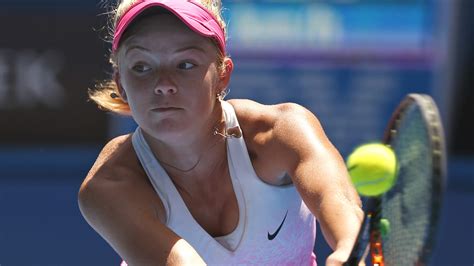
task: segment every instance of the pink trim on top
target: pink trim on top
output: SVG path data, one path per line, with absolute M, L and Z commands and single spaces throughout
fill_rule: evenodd
M 138 2 L 125 12 L 117 24 L 113 39 L 112 52 L 116 52 L 118 48 L 122 35 L 133 20 L 146 9 L 152 7 L 161 7 L 166 9 L 175 15 L 193 31 L 205 37 L 212 38 L 218 42 L 219 49 L 224 56 L 226 50 L 225 35 L 217 20 L 212 13 L 198 3 L 192 0 L 144 0 Z

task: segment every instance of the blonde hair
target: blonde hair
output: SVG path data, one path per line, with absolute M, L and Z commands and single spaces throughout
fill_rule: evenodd
M 128 103 L 124 101 L 120 94 L 120 92 L 117 84 L 114 79 L 109 79 L 96 84 L 94 89 L 89 89 L 88 93 L 90 99 L 96 103 L 100 109 L 110 111 L 124 115 L 130 115 L 131 113 Z M 129 9 L 139 1 L 142 0 L 122 0 L 118 5 L 110 14 L 110 20 L 109 35 L 112 38 L 119 20 L 126 12 Z M 206 9 L 212 13 L 224 32 L 225 36 L 227 36 L 226 31 L 226 24 L 221 15 L 221 0 L 195 0 L 202 4 Z M 227 56 L 219 51 L 217 61 L 217 69 L 220 74 L 225 71 L 224 61 Z M 110 53 L 109 61 L 116 72 L 117 70 L 117 65 L 116 54 Z

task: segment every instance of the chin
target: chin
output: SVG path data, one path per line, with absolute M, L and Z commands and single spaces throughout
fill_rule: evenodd
M 151 126 L 151 130 L 150 135 L 157 139 L 163 140 L 163 141 L 180 139 L 189 135 L 190 134 L 186 133 L 188 128 L 182 125 L 158 123 Z

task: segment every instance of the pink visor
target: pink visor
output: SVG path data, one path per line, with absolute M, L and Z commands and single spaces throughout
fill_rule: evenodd
M 132 21 L 145 10 L 151 7 L 161 7 L 169 11 L 175 15 L 193 31 L 205 37 L 212 38 L 217 42 L 219 48 L 223 55 L 225 55 L 225 35 L 219 24 L 213 15 L 204 7 L 192 0 L 143 0 L 138 2 L 134 5 L 123 15 L 119 21 L 114 34 L 112 49 L 112 52 L 116 52 L 121 38 L 123 34 Z

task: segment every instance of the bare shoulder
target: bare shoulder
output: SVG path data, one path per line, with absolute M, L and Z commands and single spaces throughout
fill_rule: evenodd
M 319 143 L 330 145 L 318 120 L 314 114 L 306 108 L 296 103 L 284 103 L 273 105 L 265 105 L 249 100 L 242 100 L 229 100 L 236 112 L 241 127 L 245 137 L 245 141 L 255 169 L 258 175 L 265 181 L 269 183 L 278 183 L 277 178 L 288 172 L 288 165 L 292 163 L 295 164 L 302 153 L 309 150 L 314 151 L 314 147 L 320 146 Z
M 228 101 L 233 107 L 235 111 L 240 125 L 242 129 L 248 137 L 252 137 L 260 133 L 263 133 L 271 129 L 277 116 L 274 112 L 276 110 L 275 106 L 271 105 L 265 105 L 251 100 L 241 99 L 233 99 Z
M 124 135 L 113 139 L 106 144 L 83 182 L 80 188 L 78 196 L 79 206 L 86 220 L 98 231 L 103 230 L 102 226 L 107 226 L 109 221 L 117 219 L 126 218 L 128 212 L 133 212 L 133 209 L 142 203 L 147 202 L 146 211 L 153 214 L 159 219 L 164 219 L 164 209 L 161 201 L 154 191 L 133 149 L 131 141 L 131 135 Z M 109 212 L 117 208 L 118 213 Z M 104 212 L 107 208 L 108 212 Z
M 136 155 L 131 142 L 131 135 L 126 135 L 114 139 L 107 143 L 99 155 L 94 165 L 88 174 L 80 188 L 78 198 L 80 210 L 86 220 L 94 230 L 102 236 L 129 265 L 138 265 L 165 264 L 171 261 L 184 262 L 189 258 L 199 261 L 199 257 L 192 247 L 166 226 L 165 222 L 166 218 L 163 205 L 159 197 L 154 190 Z
M 244 136 L 248 151 L 252 161 L 256 161 L 257 157 L 261 157 L 262 151 L 268 144 L 271 140 L 273 136 L 273 131 L 275 124 L 278 119 L 278 107 L 271 105 L 265 105 L 251 100 L 236 99 L 227 101 L 233 106 L 242 131 Z
M 110 140 L 103 148 L 87 176 L 84 183 L 86 184 L 92 181 L 96 182 L 98 179 L 105 180 L 118 180 L 124 177 L 121 175 L 116 174 L 120 173 L 124 170 L 139 170 L 130 168 L 140 168 L 129 159 L 134 157 L 134 153 L 131 141 L 131 135 L 123 135 Z
M 86 177 L 80 188 L 79 199 L 80 200 L 96 189 L 100 189 L 105 190 L 106 188 L 110 190 L 122 183 L 129 183 L 143 179 L 143 175 L 144 173 L 135 154 L 131 141 L 131 135 L 123 135 L 110 140 L 104 147 L 99 154 L 95 162 Z M 104 193 L 109 191 L 100 191 Z
M 289 102 L 272 105 L 265 105 L 252 100 L 242 99 L 233 99 L 228 101 L 235 109 L 239 122 L 243 127 L 252 128 L 252 127 L 259 128 L 265 125 L 273 127 L 278 123 L 283 123 L 290 122 L 291 119 L 295 119 L 312 120 L 317 121 L 317 120 L 313 113 L 306 108 L 298 104 Z
M 162 214 L 162 205 L 160 200 L 154 191 L 135 153 L 131 140 L 131 135 L 122 135 L 111 140 L 105 145 L 81 186 L 78 197 L 81 210 L 87 219 L 89 215 L 94 215 L 96 208 L 100 208 L 102 203 L 113 204 L 117 201 L 111 200 L 117 198 L 126 199 L 133 196 L 138 196 L 139 199 L 147 200 L 158 205 L 159 214 Z M 112 202 L 100 202 L 109 200 Z
M 318 119 L 313 113 L 306 108 L 296 103 L 284 103 L 273 105 L 266 105 L 250 100 L 235 99 L 228 101 L 234 108 L 243 131 L 247 133 L 247 136 L 253 138 L 262 134 L 266 135 L 267 140 L 278 138 L 283 141 L 292 139 L 289 133 L 296 133 L 302 130 L 308 130 L 319 135 L 324 133 Z

